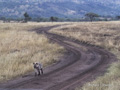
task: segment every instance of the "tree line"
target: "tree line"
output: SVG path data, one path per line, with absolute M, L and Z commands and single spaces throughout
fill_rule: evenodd
M 15 19 L 11 18 L 0 17 L 0 21 L 1 20 L 4 22 L 16 21 L 26 23 L 29 21 L 44 22 L 57 22 L 72 21 L 92 21 L 90 22 L 95 21 L 100 21 L 104 20 L 102 21 L 116 20 L 120 20 L 120 16 L 117 16 L 113 18 L 114 17 L 109 17 L 101 16 L 95 13 L 91 12 L 85 14 L 84 17 L 85 18 L 70 18 L 64 17 L 66 18 L 59 18 L 54 16 L 48 17 L 50 18 L 38 17 L 34 18 L 30 17 L 30 15 L 26 12 L 23 14 L 24 18 L 19 18 Z

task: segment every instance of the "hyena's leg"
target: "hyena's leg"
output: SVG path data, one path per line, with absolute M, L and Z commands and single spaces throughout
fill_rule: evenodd
M 41 72 L 43 75 L 43 69 L 41 67 Z
M 40 74 L 40 70 L 38 70 L 38 77 Z
M 35 70 L 35 76 L 39 75 L 38 74 L 38 72 L 36 68 Z
M 37 73 L 35 71 L 35 76 L 37 76 Z

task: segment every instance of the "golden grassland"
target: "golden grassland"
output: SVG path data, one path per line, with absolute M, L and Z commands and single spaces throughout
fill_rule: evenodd
M 120 59 L 120 22 L 118 21 L 114 21 L 112 22 L 88 22 L 72 23 L 71 25 L 67 25 L 60 28 L 56 28 L 51 30 L 50 32 L 51 32 L 62 35 L 67 37 L 76 39 L 81 41 L 85 41 L 90 43 L 96 45 L 100 46 L 108 50 L 113 53 Z M 76 90 L 120 90 L 120 61 L 119 61 L 110 65 L 110 66 L 104 76 L 98 77 L 95 81 L 88 83 L 81 88 L 76 88 Z
M 37 33 L 33 31 L 29 31 L 27 30 L 32 30 L 36 28 L 48 26 L 60 24 L 58 23 L 34 23 L 30 22 L 32 23 L 0 23 L 0 82 L 14 78 L 14 77 L 24 75 L 25 73 L 30 72 L 33 70 L 33 66 L 32 63 L 35 62 L 41 62 L 43 65 L 45 67 L 58 60 L 58 58 L 62 56 L 64 52 L 64 48 L 60 46 L 59 45 L 54 43 L 50 43 L 50 42 L 45 36 L 41 34 L 37 34 Z

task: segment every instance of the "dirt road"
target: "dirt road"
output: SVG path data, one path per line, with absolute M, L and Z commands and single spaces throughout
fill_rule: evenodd
M 94 80 L 97 76 L 103 75 L 107 68 L 110 64 L 111 63 L 116 60 L 115 56 L 107 51 L 99 47 L 86 43 L 86 42 L 74 40 L 57 35 L 49 32 L 47 32 L 53 28 L 61 26 L 59 25 L 55 25 L 57 26 L 44 27 L 34 30 L 32 30 L 39 34 L 40 33 L 44 34 L 50 39 L 52 43 L 57 43 L 63 46 L 64 46 L 67 51 L 67 52 L 64 57 L 59 60 L 60 61 L 44 69 L 44 75 L 43 75 L 39 77 L 34 77 L 34 73 L 31 73 L 15 80 L 10 81 L 6 83 L 0 85 L 0 88 L 8 88 L 9 90 L 20 89 L 28 89 L 51 90 L 74 90 L 77 86 L 81 86 L 87 82 Z

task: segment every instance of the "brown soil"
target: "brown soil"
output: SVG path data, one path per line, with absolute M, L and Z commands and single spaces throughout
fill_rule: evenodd
M 15 89 L 28 89 L 51 90 L 73 90 L 78 86 L 82 86 L 87 82 L 94 80 L 97 77 L 101 75 L 103 75 L 107 68 L 112 62 L 116 60 L 115 56 L 102 48 L 80 41 L 74 40 L 67 38 L 51 33 L 47 32 L 51 29 L 57 27 L 61 26 L 60 25 L 56 25 L 56 26 L 45 27 L 34 30 L 32 30 L 39 34 L 40 33 L 45 34 L 51 41 L 52 42 L 57 43 L 65 47 L 67 51 L 67 52 L 64 57 L 59 60 L 60 61 L 56 63 L 49 66 L 44 69 L 44 75 L 42 75 L 38 77 L 34 77 L 34 73 L 30 73 L 24 76 L 14 80 L 11 80 L 5 83 L 0 85 L 0 88 Z M 85 51 L 84 49 L 85 47 Z

